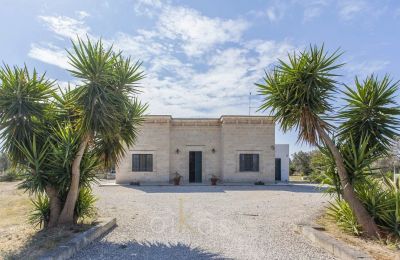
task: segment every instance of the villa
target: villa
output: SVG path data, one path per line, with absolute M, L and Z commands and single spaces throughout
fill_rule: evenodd
M 289 163 L 289 145 L 275 145 L 275 125 L 272 117 L 260 116 L 239 116 L 225 115 L 218 118 L 173 118 L 168 115 L 152 115 L 146 116 L 145 121 L 139 130 L 137 142 L 133 147 L 129 147 L 127 153 L 116 168 L 116 183 L 170 183 L 177 172 L 182 176 L 182 183 L 210 183 L 211 176 L 217 176 L 223 183 L 233 183 L 237 182 L 252 183 L 259 181 L 270 183 L 277 181 L 288 181 Z

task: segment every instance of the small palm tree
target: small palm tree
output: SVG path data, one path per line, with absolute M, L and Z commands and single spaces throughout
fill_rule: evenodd
M 358 222 L 367 236 L 374 237 L 378 235 L 378 228 L 371 216 L 358 198 L 352 185 L 341 153 L 330 134 L 334 133 L 335 127 L 327 121 L 333 110 L 332 102 L 338 91 L 336 77 L 340 76 L 335 72 L 344 65 L 337 62 L 342 53 L 338 50 L 330 54 L 323 49 L 316 46 L 304 51 L 288 55 L 288 62 L 280 61 L 271 72 L 266 73 L 263 84 L 256 84 L 259 88 L 260 94 L 265 96 L 264 102 L 261 106 L 260 110 L 268 110 L 272 113 L 284 132 L 294 129 L 298 131 L 298 140 L 313 145 L 325 144 L 334 158 L 340 181 L 343 197 L 348 203 L 355 214 Z M 341 127 L 341 132 L 344 136 L 355 135 L 353 143 L 359 143 L 367 136 L 373 135 L 373 138 L 367 138 L 372 142 L 379 142 L 385 148 L 395 134 L 395 128 L 391 129 L 396 121 L 393 117 L 399 112 L 398 107 L 384 108 L 388 105 L 394 105 L 393 96 L 398 87 L 397 83 L 392 84 L 386 78 L 380 83 L 369 78 L 362 88 L 356 81 L 358 88 L 354 91 L 348 88 L 347 100 L 351 106 L 340 114 L 347 120 Z M 364 101 L 371 101 L 368 108 Z M 373 117 L 367 116 L 372 112 Z M 392 125 L 389 120 L 393 120 Z

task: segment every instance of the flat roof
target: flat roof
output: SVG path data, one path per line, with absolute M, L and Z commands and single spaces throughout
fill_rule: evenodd
M 234 118 L 268 118 L 273 119 L 273 116 L 252 115 L 222 115 L 219 117 L 176 117 L 172 117 L 172 115 L 164 115 L 148 114 L 150 115 L 145 115 L 145 117 L 168 117 L 172 119 L 183 120 L 219 120 L 225 117 L 226 119 L 227 117 Z

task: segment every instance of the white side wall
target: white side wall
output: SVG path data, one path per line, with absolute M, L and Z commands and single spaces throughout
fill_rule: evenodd
M 281 158 L 281 181 L 288 181 L 289 179 L 289 144 L 276 144 L 275 147 L 275 158 Z

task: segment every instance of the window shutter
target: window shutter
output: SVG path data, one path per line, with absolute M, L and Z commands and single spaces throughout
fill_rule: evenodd
M 259 154 L 254 154 L 253 157 L 253 171 L 259 171 Z
M 148 154 L 146 160 L 147 158 L 146 163 L 146 171 L 153 171 L 153 156 L 152 154 Z
M 139 155 L 137 154 L 133 154 L 132 157 L 132 171 L 137 171 L 141 170 L 139 168 Z
M 245 161 L 244 154 L 240 154 L 240 163 L 239 161 L 240 169 L 238 170 L 243 171 L 244 171 L 245 165 Z

